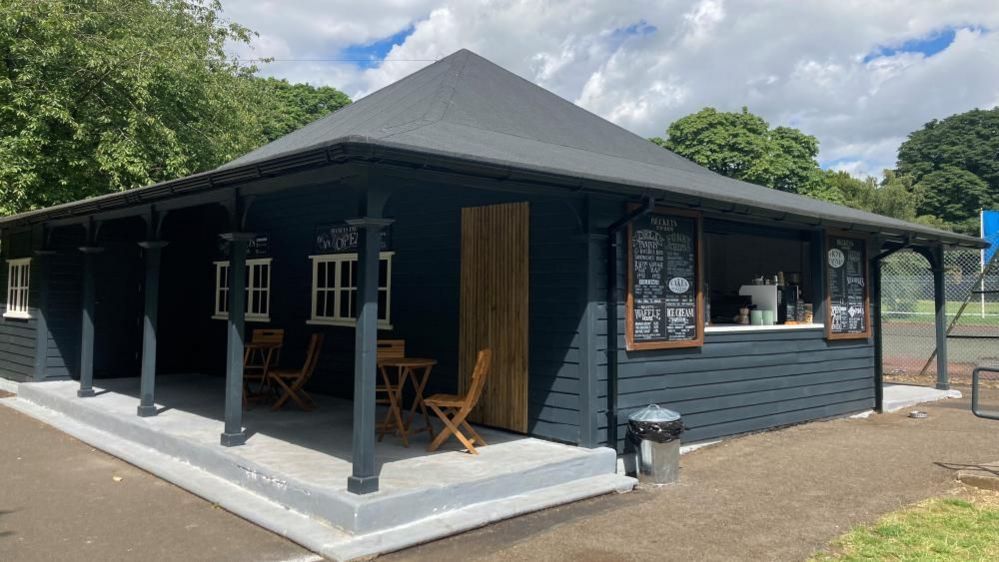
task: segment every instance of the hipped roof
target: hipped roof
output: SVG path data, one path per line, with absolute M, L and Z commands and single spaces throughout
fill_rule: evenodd
M 364 147 L 371 155 L 380 150 L 432 162 L 436 159 L 477 164 L 570 180 L 615 186 L 669 199 L 671 195 L 690 199 L 712 201 L 810 219 L 833 226 L 895 233 L 910 233 L 918 237 L 966 246 L 983 247 L 987 243 L 978 239 L 728 178 L 691 162 L 589 112 L 467 50 L 463 49 L 327 116 L 224 165 L 214 171 L 134 190 L 0 219 L 0 225 L 21 220 L 44 220 L 47 211 L 63 216 L 88 212 L 98 207 L 122 206 L 142 200 L 142 190 L 164 189 L 175 183 L 204 181 L 210 186 L 215 178 L 249 177 L 246 171 L 323 150 Z

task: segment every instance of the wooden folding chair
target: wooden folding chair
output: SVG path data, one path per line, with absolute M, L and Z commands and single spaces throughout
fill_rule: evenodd
M 313 334 L 310 339 L 303 367 L 299 370 L 270 370 L 267 374 L 267 380 L 273 383 L 277 389 L 283 392 L 271 409 L 278 410 L 290 399 L 297 403 L 304 410 L 309 411 L 315 409 L 316 405 L 303 388 L 311 377 L 317 365 L 324 338 L 323 334 Z
M 278 365 L 285 334 L 284 329 L 256 329 L 252 331 L 250 342 L 245 347 L 244 353 L 243 398 L 244 405 L 248 404 L 251 399 L 264 396 L 264 390 L 267 385 L 267 371 Z M 251 386 L 253 382 L 257 384 L 256 392 L 251 392 Z
M 378 438 L 379 442 L 390 429 L 402 429 L 401 406 L 398 402 L 400 386 L 403 381 L 393 381 L 386 368 L 379 364 L 379 370 L 381 378 L 381 384 L 376 385 L 376 404 L 388 405 L 388 410 L 384 419 L 376 428 L 379 433 Z M 378 361 L 405 358 L 405 340 L 397 339 L 384 339 L 377 341 L 376 356 Z M 403 441 L 408 447 L 408 441 L 403 434 Z
M 467 421 L 467 417 L 475 407 L 482 393 L 491 365 L 491 349 L 479 350 L 470 385 L 464 396 L 441 394 L 436 394 L 425 399 L 424 403 L 439 417 L 445 426 L 443 430 L 431 443 L 428 447 L 428 451 L 434 451 L 440 447 L 449 436 L 454 435 L 467 449 L 469 453 L 478 455 L 475 445 L 483 446 L 487 444 Z M 468 433 L 470 437 L 462 433 L 462 429 Z

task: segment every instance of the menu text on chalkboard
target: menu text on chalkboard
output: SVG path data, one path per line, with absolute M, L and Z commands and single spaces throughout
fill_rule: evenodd
M 827 336 L 832 339 L 865 338 L 870 335 L 870 330 L 867 255 L 866 240 L 851 237 L 829 236 L 827 240 L 826 254 L 828 318 L 827 323 Z
M 630 224 L 628 244 L 628 297 L 626 309 L 626 341 L 628 350 L 654 349 L 699 346 L 703 344 L 703 297 L 701 293 L 700 248 L 700 215 L 686 211 L 663 209 L 639 217 Z

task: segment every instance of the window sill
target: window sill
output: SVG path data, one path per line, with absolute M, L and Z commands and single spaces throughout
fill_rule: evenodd
M 249 316 L 244 317 L 244 322 L 267 323 L 271 321 L 270 317 L 263 317 L 255 316 L 251 317 Z M 210 319 L 217 320 L 228 320 L 228 316 L 218 315 L 213 315 Z
M 3 318 L 7 319 L 28 320 L 33 319 L 33 317 L 30 313 L 22 312 L 7 312 L 3 314 Z
M 772 325 L 716 325 L 706 326 L 704 330 L 706 334 L 751 332 L 772 332 L 825 329 L 825 325 L 821 324 L 811 323 L 812 324 Z
M 350 320 L 315 319 L 310 319 L 306 321 L 306 325 L 332 326 L 341 327 L 356 328 L 356 321 Z M 378 330 L 390 330 L 394 329 L 393 324 L 382 322 L 378 322 Z

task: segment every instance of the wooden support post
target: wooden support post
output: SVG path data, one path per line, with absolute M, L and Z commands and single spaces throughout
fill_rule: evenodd
M 84 255 L 81 303 L 82 313 L 80 363 L 80 387 L 77 392 L 78 397 L 90 397 L 95 395 L 93 387 L 94 333 L 95 281 L 96 257 L 104 248 L 92 246 L 84 246 L 79 249 Z
M 934 285 L 935 329 L 937 356 L 937 389 L 946 390 L 950 389 L 948 369 L 947 348 L 947 330 L 944 251 L 943 245 L 939 245 L 932 249 L 931 253 L 933 258 L 931 261 Z
M 376 399 L 375 395 L 377 363 L 378 283 L 381 231 L 391 223 L 391 219 L 367 217 L 346 221 L 359 230 L 360 238 L 358 249 L 358 285 L 357 298 L 359 312 L 357 318 L 355 349 L 354 406 L 352 459 L 353 465 L 352 475 L 348 479 L 348 491 L 357 494 L 366 494 L 378 491 L 378 476 L 374 458 Z
M 596 226 L 592 199 L 587 198 L 583 207 L 585 219 L 582 224 L 583 235 L 579 238 L 586 277 L 581 287 L 582 299 L 584 306 L 578 329 L 580 337 L 579 362 L 580 420 L 579 439 L 578 444 L 584 447 L 593 448 L 600 445 L 598 435 L 600 406 L 599 401 L 599 379 L 600 363 L 598 357 L 598 329 L 597 325 L 601 301 L 605 300 L 599 289 L 599 282 L 601 278 L 608 238 L 607 231 Z
M 229 244 L 229 308 L 227 324 L 228 337 L 227 348 L 225 411 L 225 422 L 224 431 L 221 436 L 221 444 L 228 447 L 242 445 L 247 440 L 242 425 L 242 404 L 244 357 L 244 345 L 243 336 L 245 315 L 246 257 L 248 245 L 254 236 L 250 233 L 239 233 L 235 232 L 221 235 Z
M 157 412 L 154 399 L 156 366 L 157 340 L 158 298 L 162 248 L 166 246 L 167 242 L 157 241 L 139 242 L 139 246 L 145 250 L 144 310 L 140 389 L 140 403 L 137 409 L 137 415 L 141 417 L 155 416 Z
M 874 340 L 875 358 L 874 370 L 875 374 L 875 412 L 883 413 L 883 389 L 884 381 L 883 370 L 884 360 L 883 343 L 882 304 L 881 296 L 882 286 L 882 262 L 880 257 L 874 257 L 870 262 L 868 268 L 870 279 L 870 298 L 872 330 Z M 876 252 L 880 250 L 880 247 L 875 247 Z

